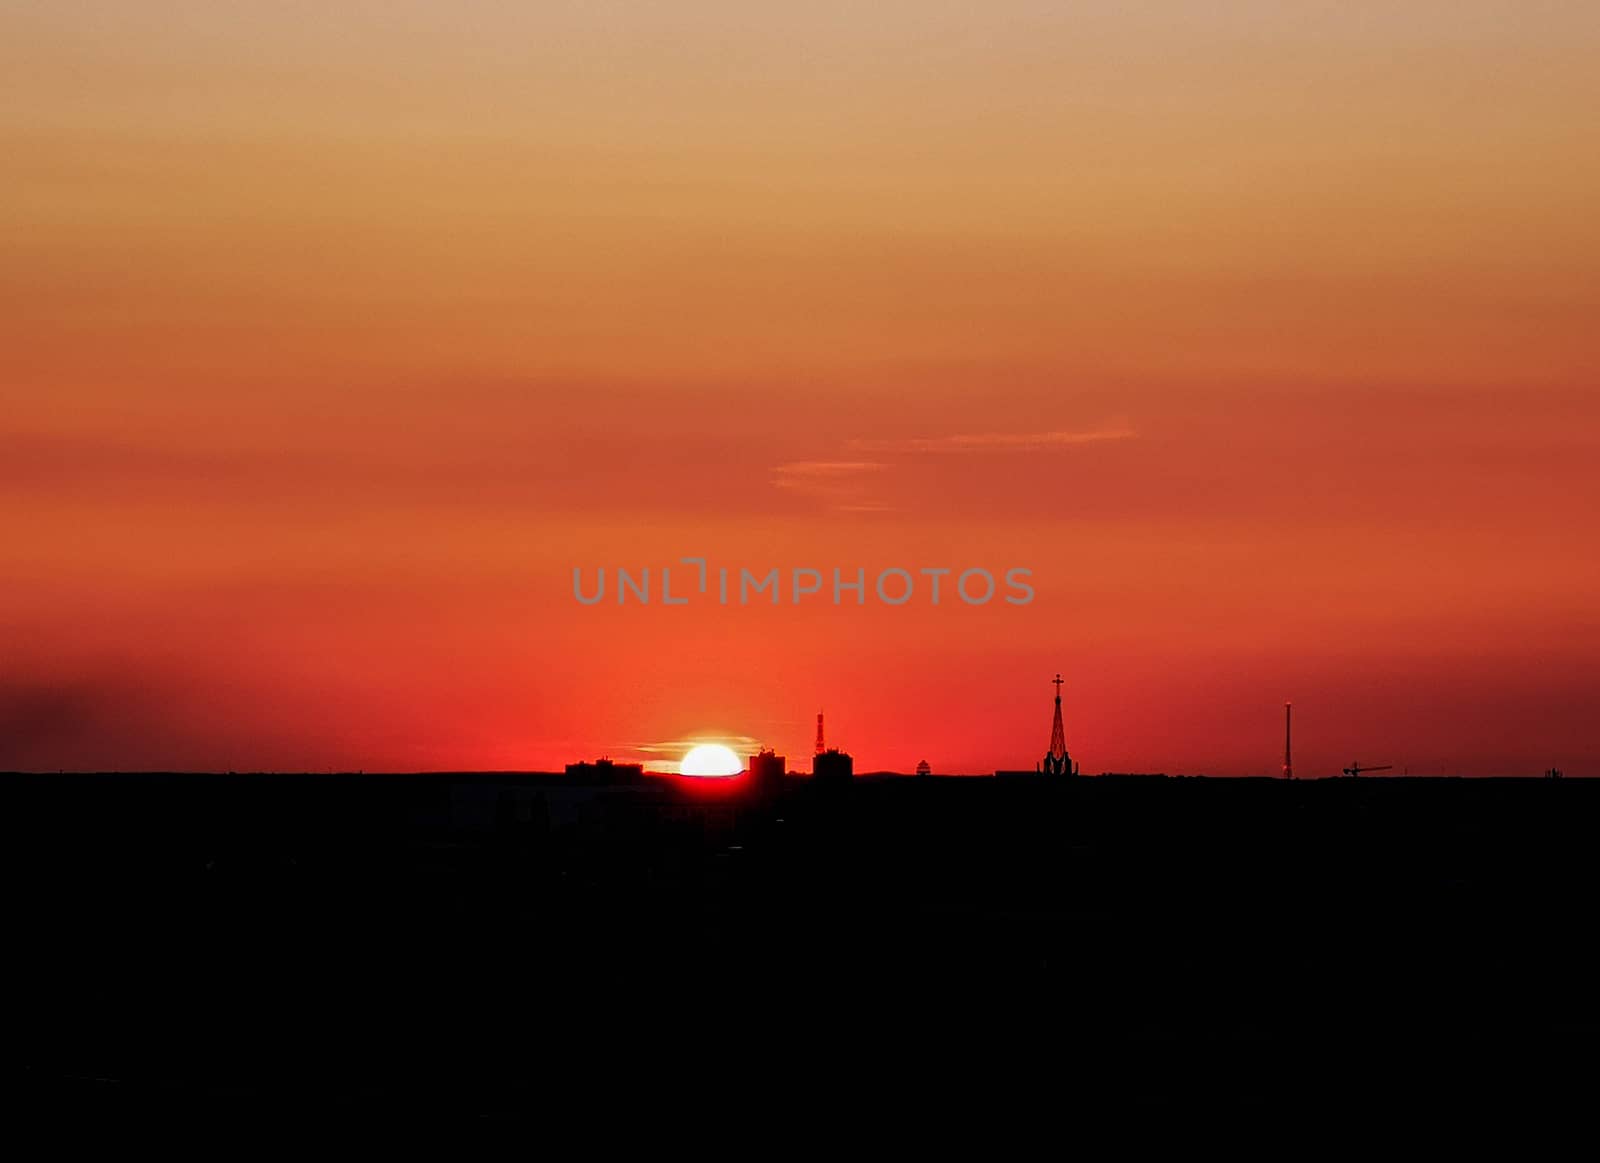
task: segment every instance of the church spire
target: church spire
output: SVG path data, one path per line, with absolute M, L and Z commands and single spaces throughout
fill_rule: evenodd
M 1052 729 L 1049 750 L 1041 764 L 1042 771 L 1047 774 L 1071 775 L 1073 771 L 1065 743 L 1061 704 L 1061 687 L 1064 681 L 1059 672 L 1052 681 L 1056 688 Z

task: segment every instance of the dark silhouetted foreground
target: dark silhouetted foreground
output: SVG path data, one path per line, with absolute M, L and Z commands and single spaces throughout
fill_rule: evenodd
M 780 778 L 764 793 L 654 778 L 608 789 L 548 776 L 104 776 L 0 778 L 10 874 L 14 1018 L 6 1052 L 13 1092 L 60 1117 L 110 1112 L 227 1113 L 261 1120 L 324 1110 L 402 1121 L 469 1115 L 566 1122 L 677 1108 L 818 1113 L 865 1107 L 935 1132 L 946 1121 L 1005 1109 L 1058 1120 L 1111 1111 L 1239 1113 L 1494 1104 L 1556 1108 L 1587 1104 L 1600 1017 L 1593 930 L 1599 875 L 1600 783 L 1583 780 L 858 779 L 835 785 Z

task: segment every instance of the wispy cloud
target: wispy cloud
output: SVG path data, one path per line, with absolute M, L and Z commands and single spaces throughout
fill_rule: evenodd
M 626 746 L 628 750 L 650 758 L 665 757 L 678 759 L 694 746 L 709 743 L 719 743 L 729 747 L 738 753 L 752 752 L 763 746 L 763 741 L 755 737 L 741 734 L 707 734 L 686 739 L 631 743 Z
M 887 466 L 881 462 L 859 460 L 855 461 L 799 461 L 776 466 L 772 471 L 772 483 L 778 488 L 826 502 L 839 511 L 864 512 L 886 511 L 889 507 L 874 497 L 871 489 L 875 476 Z
M 1110 423 L 1097 428 L 1013 433 L 971 433 L 939 436 L 847 439 L 844 446 L 847 453 L 908 457 L 930 454 L 1032 453 L 1134 438 L 1136 433 L 1126 424 Z M 818 500 L 837 512 L 875 513 L 896 511 L 894 506 L 881 499 L 893 482 L 885 480 L 890 461 L 862 459 L 792 461 L 772 468 L 772 485 L 794 494 Z
M 879 462 L 863 461 L 800 461 L 777 466 L 773 471 L 782 485 L 785 481 L 795 484 L 818 479 L 835 479 L 883 469 L 885 465 Z
M 882 439 L 852 438 L 846 445 L 851 451 L 878 453 L 968 453 L 1038 451 L 1084 444 L 1131 439 L 1137 435 L 1131 428 L 1123 426 L 1076 431 L 1062 430 L 1027 433 L 996 433 L 962 434 L 934 437 L 915 437 Z

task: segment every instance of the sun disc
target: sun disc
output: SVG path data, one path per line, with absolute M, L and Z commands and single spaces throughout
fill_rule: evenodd
M 702 744 L 694 747 L 685 755 L 680 764 L 680 774 L 687 776 L 728 776 L 740 774 L 743 770 L 743 761 L 729 748 L 719 744 Z

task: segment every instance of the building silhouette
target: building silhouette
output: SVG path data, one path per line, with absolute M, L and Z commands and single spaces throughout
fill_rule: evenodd
M 575 781 L 590 785 L 610 785 L 639 783 L 644 779 L 642 763 L 614 763 L 610 758 L 602 757 L 593 762 L 580 762 L 567 764 L 565 768 L 566 775 Z
M 750 758 L 749 773 L 752 786 L 759 793 L 777 793 L 781 788 L 786 771 L 786 760 L 784 756 L 775 754 L 774 750 L 763 748 Z
M 850 755 L 834 747 L 813 756 L 812 773 L 814 778 L 825 781 L 849 781 L 853 776 L 853 760 Z

